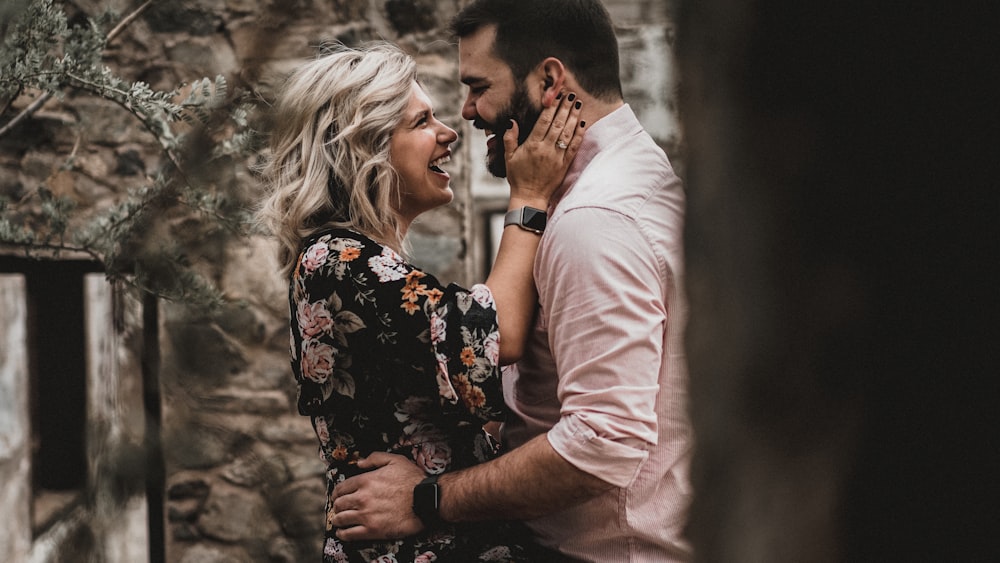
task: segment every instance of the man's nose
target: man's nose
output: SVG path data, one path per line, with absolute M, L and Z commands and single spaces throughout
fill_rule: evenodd
M 463 119 L 471 121 L 475 119 L 478 115 L 475 102 L 472 97 L 471 92 L 466 98 L 463 104 L 461 114 Z

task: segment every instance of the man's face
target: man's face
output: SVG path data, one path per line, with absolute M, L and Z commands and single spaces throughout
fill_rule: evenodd
M 490 173 L 497 177 L 506 177 L 503 136 L 508 129 L 510 120 L 517 120 L 519 128 L 518 145 L 526 140 L 541 112 L 541 106 L 533 102 L 526 87 L 515 80 L 509 66 L 493 54 L 493 45 L 495 38 L 495 26 L 486 26 L 459 41 L 459 66 L 461 81 L 468 86 L 469 91 L 462 108 L 462 116 L 473 123 L 474 127 L 485 131 L 487 136 L 487 167 Z

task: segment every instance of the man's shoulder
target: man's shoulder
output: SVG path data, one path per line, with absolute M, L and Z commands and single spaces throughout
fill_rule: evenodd
M 623 139 L 617 144 L 602 151 L 593 158 L 559 206 L 563 214 L 584 207 L 600 208 L 634 217 L 651 203 L 655 204 L 657 200 L 669 200 L 683 197 L 682 185 L 666 154 L 648 135 L 644 134 Z
M 624 178 L 647 177 L 655 181 L 666 182 L 675 177 L 672 165 L 665 151 L 645 130 L 641 129 L 632 135 L 622 138 L 613 146 L 599 154 L 607 165 L 601 168 L 614 168 L 618 175 Z

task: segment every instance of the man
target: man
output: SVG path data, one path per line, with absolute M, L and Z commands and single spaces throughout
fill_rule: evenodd
M 469 521 L 500 518 L 526 520 L 540 544 L 579 561 L 688 561 L 691 551 L 681 535 L 690 492 L 687 474 L 691 437 L 686 410 L 686 371 L 682 348 L 685 306 L 682 289 L 683 190 L 667 159 L 622 100 L 617 44 L 609 14 L 598 0 L 474 0 L 456 16 L 451 28 L 459 38 L 461 80 L 470 89 L 461 114 L 487 133 L 489 170 L 504 175 L 502 136 L 512 118 L 523 132 L 530 131 L 542 107 L 549 107 L 563 91 L 582 102 L 581 118 L 589 129 L 561 189 L 560 199 L 551 207 L 535 265 L 539 302 L 537 325 L 516 368 L 505 376 L 505 397 L 513 413 L 504 427 L 504 442 L 511 450 L 493 461 L 469 469 L 441 475 L 436 483 L 422 483 L 423 473 L 400 455 L 374 454 L 362 466 L 378 469 L 337 485 L 334 522 L 342 539 L 411 535 L 436 520 Z M 422 519 L 406 508 L 413 502 Z

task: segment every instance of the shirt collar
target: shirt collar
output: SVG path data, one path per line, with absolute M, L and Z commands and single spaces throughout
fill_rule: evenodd
M 595 122 L 585 129 L 584 138 L 576 155 L 561 185 L 553 196 L 549 209 L 550 213 L 558 203 L 572 188 L 581 174 L 595 157 L 613 143 L 619 141 L 623 138 L 634 134 L 636 129 L 642 128 L 629 104 L 625 104 Z

